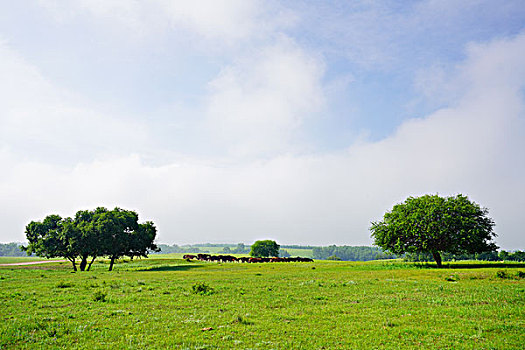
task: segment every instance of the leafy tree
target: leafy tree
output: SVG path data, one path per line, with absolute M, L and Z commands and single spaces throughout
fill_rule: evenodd
M 508 260 L 509 256 L 509 253 L 503 250 L 501 251 L 500 251 L 498 255 L 500 259 L 504 261 L 504 260 Z
M 276 242 L 272 240 L 262 240 L 260 241 L 256 241 L 251 247 L 250 255 L 253 257 L 279 257 L 279 250 L 280 246 Z
M 68 218 L 64 219 L 57 215 L 49 215 L 41 222 L 32 222 L 26 226 L 26 237 L 29 243 L 27 247 L 21 247 L 28 253 L 49 258 L 54 257 L 65 257 L 73 263 L 73 270 L 77 271 L 76 259 L 80 258 L 80 271 L 89 270 L 96 256 L 109 256 L 110 260 L 109 270 L 112 270 L 115 260 L 123 256 L 128 256 L 132 258 L 136 256 L 147 256 L 150 250 L 159 251 L 158 247 L 153 243 L 156 235 L 156 228 L 152 222 L 147 222 L 143 224 L 138 224 L 138 216 L 135 212 L 116 208 L 110 211 L 105 208 L 98 208 L 92 211 L 78 211 L 74 219 Z M 91 262 L 87 265 L 88 257 L 92 257 Z
M 97 231 L 101 233 L 100 243 L 103 254 L 110 258 L 109 272 L 112 270 L 115 260 L 127 255 L 132 258 L 136 256 L 142 256 L 147 257 L 149 250 L 158 250 L 158 248 L 153 242 L 156 235 L 156 229 L 152 222 L 147 222 L 144 224 L 138 224 L 138 214 L 132 211 L 115 208 L 114 210 L 101 213 L 96 223 Z
M 96 257 L 104 255 L 104 252 L 101 245 L 99 244 L 102 234 L 98 229 L 97 222 L 101 214 L 106 213 L 108 209 L 101 207 L 91 211 L 85 210 L 78 211 L 75 216 L 74 221 L 76 226 L 79 231 L 80 238 L 77 249 L 81 259 L 80 266 L 80 270 L 83 271 L 87 264 L 87 260 L 90 255 L 92 258 L 87 269 L 89 271 Z
M 77 271 L 76 260 L 78 253 L 76 250 L 76 243 L 79 238 L 78 231 L 70 218 L 63 219 L 58 215 L 49 215 L 41 222 L 33 221 L 26 226 L 26 237 L 29 243 L 27 247 L 21 247 L 28 255 L 35 254 L 46 258 L 63 257 L 71 261 L 75 271 Z
M 395 254 L 412 253 L 431 253 L 438 267 L 442 266 L 442 253 L 463 254 L 471 254 L 496 251 L 497 247 L 491 241 L 496 235 L 493 231 L 494 221 L 488 216 L 488 210 L 469 200 L 465 195 L 460 195 L 443 198 L 437 195 L 426 195 L 419 197 L 410 197 L 402 203 L 395 205 L 390 212 L 385 213 L 383 220 L 378 222 L 373 222 L 370 229 L 376 245 Z
M 525 261 L 525 252 L 523 251 L 516 251 L 514 252 L 509 254 L 508 259 L 508 260 L 515 261 Z

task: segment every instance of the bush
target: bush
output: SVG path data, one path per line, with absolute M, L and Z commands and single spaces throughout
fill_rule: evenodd
M 215 292 L 213 288 L 202 282 L 196 282 L 192 287 L 192 293 L 200 295 L 210 295 L 214 293 Z
M 61 281 L 55 286 L 58 288 L 69 288 L 73 286 L 73 284 L 71 283 L 66 282 L 62 281 Z
M 102 291 L 96 291 L 93 295 L 93 300 L 95 301 L 106 302 L 107 293 Z
M 506 271 L 500 270 L 496 272 L 496 277 L 502 279 L 506 279 L 511 278 L 509 274 Z
M 326 259 L 328 260 L 341 261 L 342 259 L 336 255 L 331 255 L 333 256 L 330 256 Z

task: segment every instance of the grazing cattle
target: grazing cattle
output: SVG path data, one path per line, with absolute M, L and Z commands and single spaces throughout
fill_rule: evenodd
M 197 254 L 197 259 L 203 261 L 209 261 L 209 258 L 212 256 L 208 254 Z
M 220 260 L 220 261 L 225 262 L 233 262 L 237 261 L 237 258 L 233 256 L 229 255 L 220 255 L 218 256 Z
M 231 262 L 252 263 L 275 262 L 313 262 L 313 259 L 309 258 L 301 257 L 266 257 L 262 258 L 254 257 L 243 257 L 237 258 L 233 256 L 229 255 L 219 255 L 201 254 L 193 255 L 187 254 L 182 257 L 188 261 L 191 259 L 197 259 L 202 261 L 219 262 Z

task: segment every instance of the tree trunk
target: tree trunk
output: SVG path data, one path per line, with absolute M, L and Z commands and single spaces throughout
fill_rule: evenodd
M 87 265 L 87 261 L 88 255 L 86 254 L 84 255 L 83 255 L 79 266 L 80 270 L 81 271 L 85 271 L 85 269 Z
M 109 269 L 109 271 L 112 271 L 113 265 L 114 265 L 115 257 L 111 257 Z
M 437 264 L 437 267 L 440 268 L 442 267 L 442 260 L 441 256 L 439 252 L 432 252 L 432 255 Z
M 96 258 L 96 256 L 93 256 L 91 261 L 88 266 L 87 271 L 90 271 L 91 266 Z
M 77 269 L 76 265 L 75 260 L 74 258 L 68 258 L 70 257 L 66 258 L 71 261 L 73 266 L 74 271 L 75 271 L 76 273 Z

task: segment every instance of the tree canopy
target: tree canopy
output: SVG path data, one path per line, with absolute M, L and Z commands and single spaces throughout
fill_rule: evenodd
M 113 267 L 114 261 L 123 256 L 128 256 L 132 258 L 136 256 L 142 256 L 147 257 L 149 251 L 159 250 L 154 243 L 156 235 L 156 229 L 152 222 L 138 224 L 138 214 L 133 211 L 117 208 L 110 210 L 100 207 L 92 211 L 78 211 L 74 219 L 61 217 L 57 215 L 49 215 L 42 222 L 33 221 L 26 226 L 26 237 L 29 243 L 27 247 L 22 248 L 28 253 L 49 258 L 54 257 L 63 257 L 71 261 L 75 272 L 77 268 L 76 261 L 80 258 L 80 271 L 89 270 L 96 257 L 101 256 L 108 256 L 110 260 L 110 271 Z M 88 257 L 93 258 L 87 267 Z
M 391 211 L 385 213 L 382 221 L 372 222 L 370 230 L 374 239 L 374 244 L 395 254 L 412 253 L 431 253 L 439 268 L 442 264 L 441 254 L 445 252 L 456 254 L 470 254 L 494 251 L 498 248 L 491 240 L 497 235 L 493 232 L 494 222 L 488 215 L 488 209 L 480 207 L 477 203 L 470 201 L 467 196 L 461 194 L 450 197 L 441 197 L 437 195 L 426 195 L 419 197 L 409 197 L 403 203 L 395 205 Z
M 280 246 L 276 242 L 272 240 L 261 240 L 255 242 L 251 247 L 250 255 L 253 257 L 279 257 L 279 250 Z

